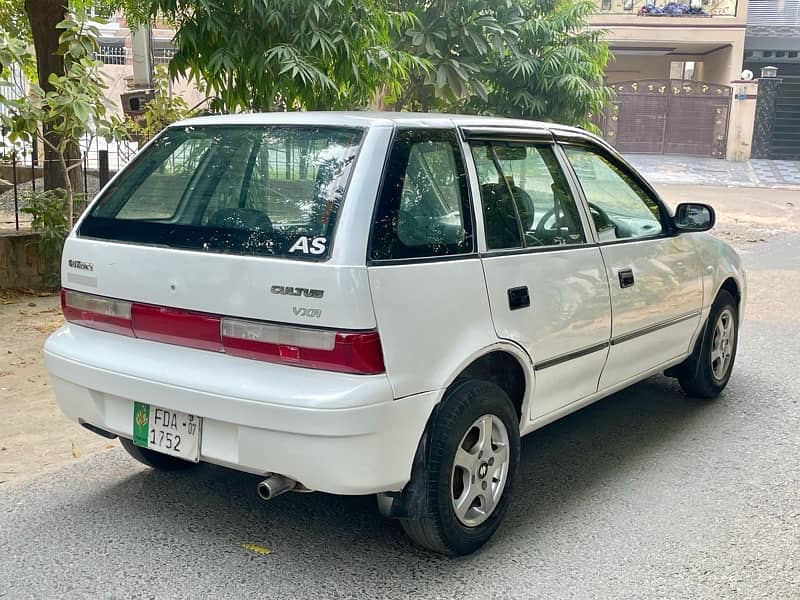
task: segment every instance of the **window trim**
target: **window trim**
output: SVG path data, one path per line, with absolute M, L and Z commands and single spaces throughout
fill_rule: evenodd
M 366 247 L 365 264 L 369 267 L 416 264 L 472 259 L 479 257 L 477 241 L 478 233 L 475 212 L 475 205 L 472 189 L 472 183 L 467 158 L 464 154 L 461 139 L 456 128 L 448 126 L 425 128 L 410 126 L 399 126 L 395 125 L 387 145 L 381 170 L 380 181 L 373 203 L 369 224 L 369 234 Z M 472 234 L 472 242 L 470 251 L 460 254 L 450 254 L 419 257 L 378 259 L 372 258 L 373 242 L 375 230 L 375 222 L 383 196 L 393 151 L 400 136 L 410 132 L 414 132 L 427 134 L 449 132 L 453 135 L 451 141 L 455 157 L 460 157 L 464 172 L 464 189 L 466 196 L 462 196 L 462 204 L 466 201 L 467 215 L 462 215 L 463 223 L 470 223 Z
M 662 231 L 656 234 L 629 238 L 621 238 L 613 240 L 600 241 L 593 219 L 589 218 L 589 224 L 595 241 L 600 247 L 604 246 L 621 244 L 673 237 L 678 233 L 672 221 L 672 216 L 667 207 L 655 190 L 624 158 L 606 144 L 577 133 L 556 131 L 556 144 L 564 156 L 565 167 L 569 170 L 570 176 L 574 181 L 579 193 L 584 210 L 590 215 L 589 203 L 574 167 L 566 154 L 566 147 L 572 146 L 583 147 L 606 159 L 619 169 L 644 191 L 647 195 L 658 207 L 661 218 L 659 220 L 662 226 Z
M 515 142 L 528 141 L 536 141 L 542 143 L 554 143 L 555 139 L 553 133 L 546 129 L 538 127 L 529 128 L 499 125 L 492 126 L 463 126 L 459 128 L 463 138 L 466 142 L 477 141 Z
M 515 136 L 511 138 L 504 134 L 507 130 L 499 128 L 490 136 L 491 128 L 480 128 L 480 135 L 464 135 L 463 148 L 469 162 L 468 170 L 480 200 L 480 210 L 481 222 L 480 241 L 482 248 L 479 252 L 481 258 L 488 258 L 511 255 L 561 251 L 567 249 L 591 248 L 597 246 L 597 239 L 590 219 L 585 211 L 581 190 L 574 185 L 571 172 L 560 155 L 560 148 L 549 131 L 545 136 L 542 130 L 514 130 Z M 524 246 L 517 248 L 490 249 L 486 244 L 486 226 L 483 217 L 483 199 L 480 195 L 480 184 L 470 142 L 522 143 L 536 147 L 547 146 L 552 150 L 577 208 L 584 239 L 582 243 L 568 244 L 555 244 L 543 246 Z
M 480 253 L 481 258 L 487 259 L 506 256 L 522 255 L 544 253 L 550 253 L 562 251 L 575 250 L 600 247 L 598 243 L 593 241 L 589 241 L 579 244 L 560 244 L 544 246 L 536 246 L 521 248 L 485 250 Z

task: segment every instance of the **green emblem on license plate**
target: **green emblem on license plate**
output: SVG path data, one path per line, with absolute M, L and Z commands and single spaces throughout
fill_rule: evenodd
M 150 406 L 147 404 L 135 402 L 134 408 L 133 429 L 133 440 L 135 445 L 143 447 L 148 447 L 149 423 L 149 416 Z

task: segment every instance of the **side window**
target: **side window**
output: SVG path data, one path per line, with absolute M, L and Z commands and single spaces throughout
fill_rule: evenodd
M 660 205 L 619 166 L 606 157 L 590 148 L 579 146 L 564 146 L 566 153 L 576 173 L 589 205 L 590 210 L 600 241 L 643 237 L 657 235 L 665 231 L 662 223 Z
M 384 180 L 373 227 L 370 258 L 374 260 L 421 258 L 471 253 L 474 249 L 472 226 L 467 197 L 466 176 L 455 133 L 450 130 L 405 130 L 397 134 L 384 175 Z
M 487 244 L 488 249 L 507 249 L 584 243 L 585 239 L 577 206 L 551 146 L 544 144 L 481 142 L 472 144 L 471 148 L 480 183 Z

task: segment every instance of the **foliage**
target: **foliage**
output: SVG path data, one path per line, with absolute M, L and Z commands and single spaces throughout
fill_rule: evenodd
M 131 117 L 126 120 L 125 124 L 129 134 L 139 140 L 140 144 L 146 142 L 170 124 L 192 115 L 188 105 L 182 97 L 173 95 L 170 88 L 170 82 L 166 67 L 160 64 L 155 67 L 154 80 L 155 97 L 145 105 L 144 113 L 137 117 Z
M 30 41 L 30 26 L 26 17 L 23 5 L 23 0 L 0 0 L 0 31 L 15 39 L 19 40 Z
M 30 24 L 25 13 L 24 0 L 0 0 L 0 31 L 7 33 L 10 37 L 29 43 L 33 43 Z M 69 8 L 78 20 L 82 21 L 86 20 L 90 10 L 96 15 L 107 17 L 111 16 L 116 10 L 122 9 L 136 16 L 140 15 L 142 2 L 137 0 L 69 0 Z M 54 35 L 58 36 L 58 31 L 53 31 Z
M 47 259 L 56 258 L 60 255 L 64 241 L 69 231 L 69 226 L 65 210 L 66 206 L 66 191 L 62 189 L 39 192 L 26 192 L 22 198 L 23 207 L 22 211 L 31 215 L 32 219 L 31 225 L 32 231 L 39 234 L 39 248 L 42 255 Z
M 170 63 L 171 75 L 188 75 L 216 99 L 211 107 L 224 110 L 324 109 L 358 107 L 369 103 L 379 88 L 386 86 L 389 93 L 398 93 L 411 68 L 423 68 L 426 62 L 393 47 L 393 41 L 416 23 L 408 13 L 386 10 L 383 0 L 266 0 L 255 2 L 248 0 L 223 0 L 216 2 L 201 0 L 152 0 L 151 15 L 163 14 L 178 27 L 175 40 L 179 50 Z
M 417 70 L 412 73 L 410 83 L 397 98 L 396 108 L 427 111 L 433 108 L 450 109 L 463 103 L 464 99 L 474 95 L 484 100 L 488 97 L 487 83 L 491 82 L 494 72 L 491 55 L 514 50 L 518 29 L 521 25 L 521 13 L 514 3 L 503 0 L 401 0 L 396 3 L 396 9 L 414 13 L 419 24 L 406 30 L 405 36 L 398 41 L 398 46 L 429 62 L 432 68 L 427 71 Z
M 597 8 L 593 0 L 527 0 L 520 3 L 523 13 L 523 23 L 518 31 L 517 52 L 507 51 L 495 57 L 498 66 L 487 102 L 477 104 L 479 109 L 501 115 L 559 122 L 593 128 L 591 117 L 600 113 L 613 96 L 613 90 L 603 84 L 605 68 L 610 56 L 607 45 L 603 41 L 603 32 L 587 28 L 587 17 Z
M 591 0 L 259 0 L 70 0 L 71 10 L 124 10 L 129 24 L 145 24 L 157 15 L 175 24 L 178 53 L 170 64 L 170 76 L 187 75 L 216 99 L 211 108 L 228 111 L 361 108 L 378 96 L 400 109 L 485 113 L 565 122 L 590 127 L 591 115 L 601 112 L 613 93 L 601 80 L 609 54 L 602 31 L 588 28 L 587 17 L 597 5 Z M 12 8 L 24 0 L 0 0 L 0 27 L 12 32 L 26 28 Z M 151 111 L 168 115 L 181 108 L 155 104 Z M 152 134 L 162 121 L 152 113 L 153 124 L 143 124 Z
M 611 96 L 611 90 L 603 85 L 603 75 L 609 52 L 601 31 L 588 29 L 587 16 L 597 8 L 593 0 L 445 0 L 400 0 L 396 7 L 416 14 L 420 26 L 407 30 L 400 46 L 430 62 L 434 67 L 429 74 L 412 73 L 411 83 L 397 99 L 396 108 L 483 113 L 555 121 L 590 127 L 591 114 L 600 112 Z
M 72 161 L 68 157 L 84 135 L 88 134 L 91 140 L 96 134 L 109 140 L 121 138 L 125 133 L 120 120 L 116 116 L 108 117 L 112 104 L 104 95 L 106 87 L 99 73 L 100 63 L 92 58 L 97 46 L 97 29 L 67 18 L 58 25 L 61 30 L 58 53 L 64 57 L 65 75 L 50 74 L 49 82 L 53 90 L 46 92 L 37 84 L 31 84 L 28 97 L 8 99 L 0 96 L 0 104 L 6 108 L 0 118 L 12 142 L 19 140 L 30 141 L 36 137 L 55 154 L 65 181 L 65 195 L 69 224 L 73 219 L 74 190 L 68 173 L 81 166 L 80 160 Z M 25 65 L 33 60 L 22 42 L 0 35 L 0 65 L 7 65 L 11 61 Z M 45 128 L 54 134 L 45 136 L 41 131 Z

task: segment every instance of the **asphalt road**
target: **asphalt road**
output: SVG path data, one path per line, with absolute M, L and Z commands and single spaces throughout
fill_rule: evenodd
M 159 473 L 142 468 L 119 449 L 98 454 L 46 477 L 0 487 L 0 598 L 582 598 L 725 598 L 794 600 L 800 598 L 800 404 L 800 320 L 750 320 L 742 329 L 737 364 L 728 389 L 716 402 L 688 400 L 672 380 L 657 376 L 525 437 L 516 495 L 504 524 L 485 549 L 470 557 L 447 560 L 412 547 L 396 524 L 379 518 L 373 497 L 341 497 L 318 494 L 287 494 L 267 504 L 256 496 L 258 478 L 203 464 L 191 473 Z M 798 267 L 797 237 L 780 237 L 744 255 L 753 270 L 775 268 L 775 260 L 792 270 Z M 272 551 L 261 556 L 244 547 L 248 542 Z

